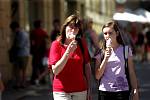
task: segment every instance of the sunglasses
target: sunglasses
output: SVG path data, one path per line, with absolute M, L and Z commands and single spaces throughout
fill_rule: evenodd
M 109 34 L 110 35 L 114 33 L 112 32 L 106 32 L 102 34 L 108 35 L 106 34 Z

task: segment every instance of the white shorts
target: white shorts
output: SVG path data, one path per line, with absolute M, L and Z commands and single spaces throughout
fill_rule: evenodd
M 84 91 L 80 92 L 74 92 L 70 93 L 60 92 L 53 92 L 53 96 L 54 100 L 86 100 L 87 95 L 87 91 Z

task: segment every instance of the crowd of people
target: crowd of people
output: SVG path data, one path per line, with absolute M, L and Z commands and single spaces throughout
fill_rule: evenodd
M 150 61 L 150 54 L 149 56 L 150 52 L 150 48 L 149 50 L 150 46 L 150 41 L 149 43 L 150 39 L 150 32 L 149 25 L 147 24 L 142 24 L 142 27 L 140 31 L 136 33 L 137 35 L 136 34 L 137 41 L 136 39 L 135 46 L 136 50 L 137 58 L 141 58 L 139 60 L 142 62 L 146 61 Z
M 93 28 L 93 20 L 89 18 L 84 20 L 77 14 L 72 15 L 68 16 L 64 22 L 61 27 L 59 19 L 55 19 L 53 22 L 53 30 L 49 33 L 43 29 L 41 20 L 35 20 L 33 24 L 33 29 L 29 32 L 27 32 L 20 27 L 19 23 L 15 21 L 10 24 L 11 29 L 13 34 L 13 39 L 12 46 L 9 51 L 9 55 L 10 61 L 13 65 L 13 73 L 14 87 L 15 89 L 24 88 L 28 86 L 26 70 L 29 62 L 29 56 L 33 57 L 32 58 L 32 72 L 30 76 L 29 84 L 34 85 L 38 85 L 47 83 L 46 76 L 50 75 L 50 79 L 52 86 L 53 96 L 54 100 L 92 100 L 92 83 L 91 77 L 94 77 L 96 83 L 97 82 L 96 90 L 98 90 L 98 100 L 129 100 L 130 97 L 133 100 L 139 100 L 139 93 L 137 80 L 135 72 L 134 64 L 133 60 L 134 54 L 138 51 L 138 47 L 142 48 L 148 51 L 150 46 L 149 43 L 149 35 L 147 29 L 146 31 L 147 35 L 139 34 L 137 38 L 132 39 L 133 34 L 128 34 L 126 30 L 121 27 L 117 21 L 113 20 L 109 21 L 103 25 L 101 34 L 99 36 Z M 127 53 L 128 51 L 127 59 L 125 59 L 125 47 L 128 47 Z M 5 88 L 1 84 L 2 82 L 0 80 L 0 92 Z M 145 41 L 145 36 L 147 37 L 146 42 L 146 46 L 144 45 Z M 132 41 L 135 40 L 136 42 Z

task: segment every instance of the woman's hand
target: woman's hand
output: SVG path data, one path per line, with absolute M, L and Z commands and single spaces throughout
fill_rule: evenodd
M 106 48 L 105 52 L 104 59 L 108 60 L 109 56 L 110 57 L 112 49 L 113 48 L 109 47 L 107 48 Z
M 77 47 L 77 41 L 73 40 L 68 46 L 67 49 L 64 54 L 58 62 L 54 65 L 52 65 L 52 69 L 54 74 L 57 75 L 62 71 L 67 62 L 69 57 L 70 57 L 70 53 L 73 53 Z
M 75 40 L 73 40 L 69 45 L 67 48 L 66 52 L 69 54 L 74 52 L 77 47 L 77 41 Z

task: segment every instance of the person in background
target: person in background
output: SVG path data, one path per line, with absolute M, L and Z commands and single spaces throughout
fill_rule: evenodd
M 128 27 L 121 27 L 120 23 L 119 26 L 122 28 L 119 28 L 123 30 L 120 30 L 124 33 L 122 37 L 123 40 L 126 40 L 124 41 L 125 43 L 124 44 L 128 45 L 128 47 L 129 45 L 132 51 L 133 56 L 135 56 L 136 52 L 135 48 L 136 50 L 135 45 L 134 43 L 133 43 L 131 35 L 128 31 Z
M 60 20 L 58 19 L 54 19 L 53 24 L 53 29 L 50 34 L 50 39 L 52 43 L 54 40 L 57 40 L 55 39 L 59 36 L 60 32 Z
M 40 73 L 40 75 L 36 78 L 36 85 L 40 85 L 40 82 L 43 78 L 46 77 L 48 74 L 50 78 L 50 83 L 52 83 L 53 80 L 53 73 L 52 73 L 52 70 L 51 67 L 49 66 L 49 64 L 48 64 L 49 50 L 50 50 L 50 41 L 49 40 L 50 40 L 50 37 L 49 37 L 46 39 L 46 51 L 44 56 L 42 60 L 42 64 L 45 69 L 44 70 L 42 73 Z M 52 85 L 52 84 L 51 84 Z
M 137 23 L 135 22 L 133 22 L 129 24 L 131 24 L 131 25 L 129 33 L 131 36 L 133 44 L 135 45 L 135 44 L 137 40 L 137 26 L 136 28 Z
M 88 48 L 88 49 L 91 59 L 90 63 L 91 65 L 92 76 L 91 80 L 92 86 L 91 85 L 92 90 L 91 88 L 91 93 L 94 93 L 95 89 L 97 89 L 97 85 L 95 84 L 97 84 L 96 80 L 94 76 L 95 76 L 95 55 L 98 51 L 99 49 L 99 45 L 98 36 L 96 32 L 93 27 L 93 23 L 94 24 L 92 19 L 90 18 L 86 18 L 88 19 L 84 19 L 83 22 L 83 33 L 84 33 L 83 35 L 86 40 Z
M 60 32 L 60 20 L 58 19 L 54 19 L 53 22 L 53 29 L 50 34 L 50 43 L 51 43 L 57 39 L 58 36 L 59 38 Z M 53 73 L 51 67 L 51 65 L 48 65 L 48 67 L 50 75 L 50 80 L 52 84 L 53 81 L 53 77 L 54 79 Z
M 4 90 L 4 84 L 1 77 L 1 72 L 0 74 L 0 100 L 2 100 L 2 93 Z
M 146 48 L 147 56 L 147 60 L 150 61 L 150 26 L 146 27 L 148 28 L 146 34 L 145 33 L 146 43 Z
M 13 69 L 14 69 L 13 73 L 15 74 L 15 82 L 16 80 L 14 88 L 22 88 L 26 87 L 26 70 L 29 58 L 30 52 L 30 45 L 29 34 L 20 28 L 20 26 L 18 22 L 17 21 L 13 21 L 10 25 L 10 27 L 12 31 L 14 34 L 14 38 L 12 46 L 14 48 L 14 52 L 13 52 L 15 56 L 14 58 L 15 58 L 13 63 L 14 67 Z
M 132 83 L 131 84 L 131 94 L 132 100 L 139 100 L 139 96 L 138 91 L 139 93 L 138 86 L 135 70 L 133 61 L 132 52 L 131 48 L 129 46 L 128 55 L 128 59 L 127 61 L 128 65 L 129 77 L 130 81 L 128 81 L 127 76 L 125 73 L 125 65 L 124 52 L 124 48 L 125 44 L 124 44 L 120 30 L 120 28 L 117 22 L 117 21 L 112 20 L 107 23 L 102 27 L 102 31 L 104 36 L 105 41 L 103 43 L 103 47 L 101 52 L 103 55 L 101 54 L 101 57 L 97 58 L 97 62 L 96 73 L 95 75 L 97 80 L 99 80 L 99 100 L 129 100 L 130 94 L 129 90 L 129 86 L 128 82 Z
M 143 33 L 141 32 L 140 31 L 137 35 L 137 40 L 135 46 L 136 44 L 136 56 L 137 54 L 140 61 L 141 62 L 142 62 L 146 61 L 145 52 L 146 54 L 145 45 L 145 37 Z
M 99 50 L 99 43 L 98 36 L 93 28 L 93 20 L 89 18 L 90 19 L 86 19 L 82 22 L 84 22 L 84 26 L 83 24 L 84 28 L 83 26 L 84 32 L 84 36 L 87 42 L 89 52 L 91 57 L 93 58 L 96 51 Z
M 33 84 L 39 84 L 39 80 L 37 80 L 41 73 L 43 73 L 45 70 L 45 66 L 43 66 L 42 61 L 45 56 L 45 54 L 47 50 L 46 45 L 46 41 L 48 37 L 48 35 L 46 31 L 42 28 L 42 24 L 41 20 L 35 20 L 34 23 L 34 28 L 31 32 L 30 37 L 31 46 L 32 62 L 32 69 L 31 84 L 35 85 Z M 44 76 L 43 79 L 40 80 L 40 83 L 44 83 L 46 82 Z
M 82 38 L 82 30 L 81 26 L 82 24 L 80 18 L 76 15 L 70 15 L 65 21 L 60 32 L 60 38 L 59 36 L 56 40 L 52 42 L 50 51 L 49 62 L 52 67 L 53 73 L 54 73 L 53 88 L 53 94 L 54 100 L 89 100 L 90 98 L 90 80 L 89 82 L 91 73 L 90 70 L 90 58 L 87 46 L 85 41 L 86 40 Z

